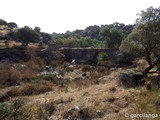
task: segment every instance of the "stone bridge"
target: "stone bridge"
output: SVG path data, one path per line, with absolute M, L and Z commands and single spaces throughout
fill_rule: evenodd
M 118 49 L 113 49 L 97 48 L 60 48 L 60 50 L 65 56 L 65 60 L 70 61 L 72 61 L 74 59 L 77 61 L 75 62 L 90 63 L 97 63 L 97 57 L 99 53 L 105 53 L 107 54 L 110 61 L 115 64 L 117 63 L 117 53 Z

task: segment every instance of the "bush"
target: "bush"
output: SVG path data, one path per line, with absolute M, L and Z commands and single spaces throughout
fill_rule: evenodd
M 142 77 L 142 74 L 138 73 L 130 72 L 122 72 L 124 73 L 119 73 L 118 80 L 119 84 L 120 84 L 127 88 L 135 87 L 139 86 L 144 85 L 144 82 L 146 81 L 142 80 L 143 75 Z
M 109 60 L 109 58 L 107 54 L 102 52 L 98 54 L 97 59 L 99 61 L 104 61 Z
M 72 102 L 73 99 L 71 98 L 66 99 L 62 98 L 59 99 L 54 101 L 52 101 L 46 102 L 42 104 L 38 104 L 37 109 L 37 118 L 40 120 L 44 119 L 48 120 L 51 115 L 53 115 L 53 114 L 56 109 L 57 105 L 62 104 L 66 104 L 70 102 Z
M 132 64 L 133 61 L 135 57 L 133 54 L 127 53 L 119 53 L 118 56 L 118 62 L 119 64 L 123 64 L 127 65 Z
M 82 47 L 80 48 L 91 47 L 98 48 L 102 46 L 102 42 L 95 39 L 93 39 L 89 37 L 83 37 L 77 38 L 79 37 L 75 37 L 71 36 L 73 37 L 64 38 L 60 40 L 61 44 L 62 44 L 68 47 Z
M 146 85 L 145 85 L 148 90 L 151 91 L 156 91 L 154 92 L 159 91 L 160 85 L 160 81 L 159 76 L 149 76 L 146 80 Z
M 29 117 L 29 111 L 26 109 L 24 107 L 25 104 L 23 100 L 19 98 L 19 99 L 14 100 L 13 103 L 9 104 L 8 103 L 4 103 L 0 104 L 0 119 L 3 120 L 27 120 Z
M 0 20 L 0 25 L 7 25 L 7 22 L 1 19 Z
M 43 104 L 38 105 L 37 108 L 38 108 L 37 111 L 37 116 L 39 119 L 43 119 L 44 118 L 48 119 L 48 117 L 52 115 L 54 111 L 55 111 L 58 104 L 56 101 L 51 101 L 47 102 Z

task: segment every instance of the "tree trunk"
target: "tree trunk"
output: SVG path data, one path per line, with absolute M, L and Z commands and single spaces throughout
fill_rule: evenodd
M 147 75 L 152 68 L 154 68 L 155 64 L 156 66 L 159 60 L 158 58 L 157 62 L 152 65 L 148 66 L 150 67 L 145 68 L 145 70 L 143 71 L 143 75 L 146 79 L 147 77 Z
M 148 57 L 149 59 L 148 64 L 149 62 L 149 67 L 148 67 L 143 71 L 143 75 L 146 79 L 147 77 L 147 75 L 152 68 L 154 68 L 154 66 L 158 64 L 160 62 L 160 58 L 159 56 L 154 64 L 151 63 L 151 59 L 152 58 Z
M 150 66 L 144 69 L 146 70 L 143 71 L 143 75 L 146 79 L 147 77 L 147 75 L 149 72 L 154 66 Z

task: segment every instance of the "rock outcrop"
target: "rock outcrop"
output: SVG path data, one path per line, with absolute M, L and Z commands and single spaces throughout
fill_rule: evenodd
M 118 79 L 119 84 L 120 84 L 125 87 L 128 88 L 140 86 L 144 84 L 144 80 L 142 80 L 142 76 L 143 78 L 142 74 L 138 73 L 130 72 L 121 72 L 120 74 L 119 72 Z

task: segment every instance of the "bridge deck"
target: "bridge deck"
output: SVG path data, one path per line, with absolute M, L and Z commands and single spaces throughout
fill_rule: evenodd
M 119 49 L 113 48 L 58 48 L 61 50 L 117 50 Z

